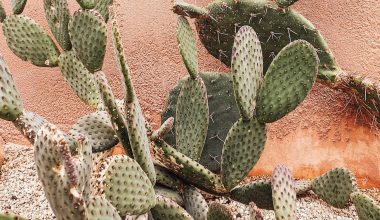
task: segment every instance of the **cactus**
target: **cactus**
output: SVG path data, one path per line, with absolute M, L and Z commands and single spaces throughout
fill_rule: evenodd
M 98 11 L 102 16 L 104 21 L 107 22 L 109 18 L 109 7 L 113 4 L 113 0 L 98 0 L 94 8 L 94 10 Z
M 77 0 L 78 4 L 84 9 L 91 9 L 95 7 L 97 1 L 95 0 Z
M 124 215 L 128 214 L 137 215 L 145 213 L 155 206 L 155 194 L 153 186 L 148 177 L 141 168 L 137 162 L 125 155 L 118 155 L 116 156 L 112 156 L 105 159 L 96 174 L 97 180 L 98 195 L 104 195 L 107 200 L 118 210 L 119 214 Z
M 273 210 L 272 196 L 272 192 L 271 181 L 269 180 L 261 180 L 257 181 L 252 181 L 249 183 L 233 188 L 230 193 L 230 197 L 234 200 L 247 205 L 252 202 L 254 202 L 259 208 L 264 209 Z
M 183 195 L 184 199 L 184 204 L 185 208 L 188 212 L 194 219 L 201 220 L 207 220 L 208 206 L 207 202 L 206 201 L 202 195 L 196 188 L 192 186 L 187 185 L 184 187 L 184 191 Z
M 296 193 L 294 185 L 294 181 L 291 174 L 290 170 L 286 166 L 282 165 L 277 165 L 273 172 L 272 177 L 272 191 L 273 205 L 275 213 L 276 220 L 284 219 L 289 220 L 296 220 Z
M 254 28 L 260 40 L 263 52 L 264 62 L 264 71 L 266 71 L 275 56 L 289 43 L 299 39 L 305 40 L 310 43 L 317 49 L 318 55 L 320 61 L 319 65 L 318 76 L 322 83 L 336 90 L 341 90 L 351 96 L 357 97 L 359 105 L 365 109 L 366 114 L 380 122 L 380 99 L 379 101 L 380 88 L 379 84 L 368 79 L 363 75 L 360 76 L 347 73 L 341 70 L 327 44 L 323 37 L 313 24 L 295 10 L 288 7 L 297 0 L 278 0 L 274 1 L 264 0 L 248 0 L 244 1 L 228 0 L 216 0 L 212 2 L 205 8 L 190 4 L 180 0 L 174 1 L 173 11 L 178 14 L 187 16 L 196 19 L 196 25 L 200 39 L 210 54 L 229 66 L 231 63 L 232 49 L 235 35 L 240 27 L 248 25 Z
M 329 204 L 335 207 L 340 208 L 344 208 L 347 204 L 350 198 L 350 194 L 357 189 L 357 185 L 355 180 L 351 172 L 345 168 L 336 168 L 329 171 L 317 178 L 312 181 L 312 190 L 323 200 Z
M 222 220 L 220 219 L 227 220 L 233 220 L 234 218 L 232 213 L 229 209 L 229 208 L 222 204 L 221 204 L 214 202 L 215 203 L 210 204 L 208 212 L 207 217 L 208 220 Z
M 380 219 L 380 205 L 376 204 L 376 203 L 373 199 L 361 192 L 358 192 L 358 191 L 351 194 L 351 197 L 354 204 L 357 212 L 358 214 L 359 220 L 376 219 Z
M 21 14 L 23 11 L 26 5 L 27 1 L 28 0 L 12 0 L 12 10 L 13 14 Z
M 44 9 L 46 18 L 48 22 L 49 27 L 51 30 L 55 38 L 61 47 L 65 50 L 70 50 L 72 47 L 68 30 L 68 26 L 70 18 L 70 13 L 68 7 L 67 0 L 44 0 Z
M 7 16 L 4 8 L 2 2 L 0 2 L 0 21 L 1 23 L 6 19 L 6 15 Z
M 156 194 L 169 199 L 177 203 L 178 205 L 183 206 L 184 206 L 184 200 L 180 194 L 176 191 L 170 189 L 163 186 L 157 185 L 155 185 L 154 188 L 154 190 Z
M 156 181 L 158 183 L 169 188 L 179 191 L 181 188 L 182 190 L 182 183 L 180 179 L 179 179 L 173 174 L 168 170 L 162 166 L 158 165 L 155 165 Z
M 151 211 L 152 215 L 155 220 L 165 220 L 169 219 L 188 220 L 193 220 L 189 213 L 185 212 L 187 211 L 171 200 L 167 198 L 157 195 L 156 199 L 157 203 L 155 207 L 151 209 Z

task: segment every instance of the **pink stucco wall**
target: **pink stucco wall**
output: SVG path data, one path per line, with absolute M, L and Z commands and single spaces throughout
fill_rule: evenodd
M 380 187 L 380 139 L 377 130 L 366 123 L 361 123 L 361 113 L 352 107 L 352 99 L 321 85 L 317 85 L 302 106 L 288 116 L 270 126 L 269 137 L 265 151 L 257 166 L 253 170 L 252 174 L 269 174 L 277 163 L 286 164 L 292 169 L 296 177 L 310 178 L 337 166 L 346 166 L 353 170 L 360 184 L 367 187 L 375 186 Z M 137 1 L 116 1 L 119 6 L 117 10 L 120 15 L 119 22 L 122 26 L 122 33 L 130 67 L 133 72 L 133 80 L 141 103 L 148 119 L 156 125 L 161 121 L 159 115 L 163 106 L 165 97 L 178 79 L 186 73 L 177 48 L 175 37 L 176 15 L 171 12 L 171 0 L 139 0 Z M 380 81 L 380 9 L 378 0 L 355 1 L 339 0 L 301 0 L 295 6 L 304 16 L 310 19 L 326 38 L 339 63 L 344 70 L 354 73 L 359 73 Z M 37 112 L 66 131 L 81 116 L 91 111 L 71 91 L 57 68 L 39 68 L 20 60 L 7 47 L 4 37 L 0 34 L 0 52 L 5 58 L 11 70 L 27 110 Z M 121 86 L 112 51 L 108 50 L 104 70 L 117 96 L 121 98 Z M 27 143 L 25 139 L 15 130 L 10 122 L 0 122 L 0 135 L 6 142 Z M 33 18 L 47 30 L 47 24 L 44 17 L 42 2 L 29 0 L 25 14 Z M 222 64 L 207 54 L 199 42 L 200 58 L 200 66 L 202 70 L 213 70 L 228 71 Z M 187 2 L 205 5 L 211 1 L 189 0 Z M 71 11 L 77 8 L 75 0 L 69 0 Z M 10 12 L 10 1 L 5 1 L 6 12 Z

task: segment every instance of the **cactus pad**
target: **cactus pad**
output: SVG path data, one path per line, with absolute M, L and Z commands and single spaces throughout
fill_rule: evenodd
M 0 22 L 2 23 L 6 18 L 6 13 L 4 8 L 2 2 L 0 2 Z
M 176 112 L 176 147 L 180 152 L 197 161 L 200 159 L 206 138 L 209 119 L 209 113 L 207 95 L 206 87 L 200 77 L 193 79 L 189 77 L 183 84 L 177 101 Z
M 133 157 L 132 149 L 130 147 L 126 122 L 122 112 L 117 103 L 110 87 L 108 83 L 104 73 L 100 71 L 100 72 L 95 73 L 95 80 L 97 84 L 102 100 L 107 111 L 110 116 L 111 123 L 121 144 L 124 148 L 128 156 Z
M 178 205 L 183 206 L 184 206 L 184 201 L 181 195 L 177 192 L 165 187 L 159 185 L 155 185 L 154 188 L 156 195 L 159 195 L 168 198 L 173 201 L 177 203 Z
M 165 168 L 161 166 L 157 165 L 155 165 L 156 181 L 158 183 L 162 185 L 178 191 L 179 190 L 182 188 L 182 183 L 175 175 L 170 172 Z
M 305 41 L 301 40 L 298 40 L 291 43 L 281 50 L 270 66 L 266 74 L 258 96 L 256 113 L 258 120 L 264 123 L 268 123 L 276 121 L 295 109 L 305 98 L 311 89 L 316 79 L 319 60 L 316 52 L 312 45 Z
M 293 4 L 299 0 L 276 0 L 277 5 L 282 8 L 286 8 L 292 5 Z
M 207 220 L 208 206 L 208 205 L 202 194 L 194 187 L 187 184 L 184 188 L 184 194 L 183 192 L 184 202 L 185 208 L 188 212 L 194 219 L 201 220 Z
M 335 168 L 312 181 L 312 190 L 323 200 L 327 203 L 337 208 L 344 208 L 347 204 L 350 198 L 350 194 L 357 189 L 357 185 L 354 177 L 348 169 L 344 168 Z
M 273 210 L 272 194 L 271 181 L 269 180 L 256 180 L 258 181 L 253 181 L 249 183 L 233 188 L 230 193 L 230 197 L 234 200 L 247 205 L 252 202 L 254 202 L 259 208 L 264 209 Z
M 207 16 L 208 14 L 207 10 L 204 9 L 204 8 L 193 5 L 187 3 L 182 0 L 174 0 L 173 3 L 174 1 L 173 11 L 178 14 L 180 15 L 187 16 L 193 18 L 194 18 L 202 16 Z
M 12 10 L 13 14 L 21 14 L 23 11 L 26 5 L 27 1 L 28 0 L 12 0 Z
M 297 195 L 301 195 L 306 193 L 311 190 L 311 181 L 305 180 L 299 180 L 295 181 L 295 187 L 296 193 Z
M 77 123 L 73 125 L 72 129 L 67 133 L 74 138 L 83 135 L 87 137 L 89 142 L 92 147 L 92 152 L 95 153 L 104 151 L 109 149 L 113 147 L 118 143 L 118 139 L 112 126 L 108 113 L 104 111 L 100 111 L 91 113 L 80 118 Z
M 358 191 L 351 194 L 351 198 L 355 206 L 359 219 L 360 220 L 380 219 L 380 205 L 376 204 L 376 203 L 373 199 L 361 192 Z
M 242 119 L 238 120 L 232 127 L 229 132 L 225 141 L 222 156 L 221 170 L 222 174 L 221 178 L 224 185 L 228 190 L 234 187 L 243 179 L 244 179 L 249 172 L 258 161 L 264 148 L 266 140 L 266 129 L 265 124 L 261 124 L 257 119 L 253 118 L 247 122 Z
M 203 166 L 170 146 L 165 142 L 161 140 L 156 140 L 155 143 L 156 147 L 153 148 L 155 157 L 161 163 L 169 170 L 179 177 L 185 181 L 207 192 L 215 193 L 220 194 L 226 193 L 226 190 L 222 184 L 220 177 L 214 174 Z
M 107 22 L 109 18 L 109 7 L 113 4 L 113 0 L 98 0 L 97 4 L 96 4 L 94 9 L 99 12 L 102 16 L 104 21 Z
M 94 76 L 86 69 L 82 62 L 78 59 L 73 51 L 63 52 L 59 57 L 59 66 L 62 73 L 65 79 L 73 90 L 78 96 L 80 99 L 93 108 L 97 108 L 101 103 L 101 98 L 95 82 Z
M 86 209 L 86 219 L 91 220 L 121 220 L 121 219 L 116 209 L 112 206 L 110 202 L 103 198 L 102 197 L 94 196 L 89 199 Z
M 200 163 L 212 171 L 218 171 L 220 168 L 220 163 L 223 145 L 228 132 L 231 127 L 240 117 L 239 110 L 237 106 L 233 92 L 233 86 L 231 74 L 215 73 L 200 73 L 199 75 L 203 80 L 207 90 L 209 111 L 209 122 L 206 140 L 201 158 Z M 162 121 L 166 120 L 170 117 L 176 117 L 176 109 L 178 97 L 184 81 L 188 78 L 187 77 L 180 80 L 174 89 L 172 89 L 166 102 L 165 110 L 162 115 Z M 169 133 L 165 139 L 169 144 L 174 145 L 176 141 L 175 132 Z
M 3 24 L 3 32 L 9 47 L 13 53 L 23 60 L 28 61 L 37 66 L 50 66 L 50 67 L 58 65 L 58 60 L 59 52 L 56 46 L 52 40 L 44 30 L 35 21 L 28 17 L 21 15 L 12 15 L 7 17 Z
M 214 202 L 209 207 L 208 213 L 207 216 L 207 220 L 233 220 L 234 218 L 232 213 L 230 209 L 226 206 L 225 205 Z
M 296 193 L 294 185 L 294 181 L 292 175 L 290 171 L 286 166 L 282 165 L 278 165 L 274 170 L 272 176 L 272 193 L 273 203 L 276 219 L 281 220 L 279 219 L 293 220 L 297 219 L 296 216 Z
M 253 115 L 256 105 L 256 99 L 257 93 L 263 78 L 263 60 L 260 42 L 254 30 L 249 26 L 242 26 L 236 35 L 233 47 L 231 66 L 231 70 L 233 78 L 234 88 L 234 92 L 238 106 L 239 106 L 241 116 L 244 120 L 248 120 L 253 117 Z
M 255 1 L 251 0 L 247 1 L 225 0 L 221 1 L 214 1 L 203 10 L 208 11 L 208 16 L 201 16 L 195 20 L 199 36 L 201 41 L 212 55 L 227 65 L 231 65 L 231 54 L 235 35 L 239 27 L 248 25 L 254 28 L 260 40 L 263 52 L 264 63 L 264 72 L 266 71 L 273 59 L 274 55 L 278 54 L 281 49 L 294 40 L 301 39 L 311 43 L 319 52 L 320 64 L 320 72 L 331 72 L 339 69 L 331 52 L 328 47 L 326 42 L 313 24 L 296 11 L 292 9 L 280 10 L 275 2 L 276 1 L 266 0 Z
M 177 28 L 177 39 L 179 46 L 180 52 L 181 54 L 186 67 L 191 77 L 192 78 L 196 78 L 198 74 L 199 69 L 198 68 L 198 59 L 196 43 L 192 30 L 186 18 L 182 16 L 180 16 L 178 21 Z
M 16 128 L 33 144 L 36 136 L 41 127 L 47 122 L 44 118 L 32 112 L 24 112 L 23 114 L 14 121 L 13 122 Z
M 91 9 L 95 7 L 97 1 L 98 3 L 98 0 L 97 0 L 77 0 L 78 4 L 84 9 Z
M 151 139 L 153 140 L 161 138 L 163 138 L 172 131 L 172 130 L 174 123 L 174 119 L 175 118 L 171 117 L 166 120 L 162 124 L 159 129 L 158 129 L 152 133 L 152 135 Z
M 155 205 L 155 194 L 152 183 L 136 161 L 124 155 L 115 155 L 117 156 L 112 156 L 106 159 L 100 167 L 102 167 L 97 176 L 99 191 L 98 193 L 103 194 L 118 211 L 121 215 L 130 214 L 134 215 L 141 214 L 146 212 Z
M 170 219 L 181 220 L 193 220 L 193 219 L 183 208 L 173 201 L 167 198 L 157 195 L 156 198 L 157 203 L 155 207 L 151 209 L 152 217 L 153 215 L 154 220 L 166 220 Z
M 68 7 L 67 0 L 44 0 L 44 9 L 46 18 L 49 26 L 55 38 L 61 47 L 65 50 L 70 50 L 72 46 L 71 43 L 68 28 L 70 17 L 70 13 Z
M 94 72 L 102 69 L 106 48 L 107 39 L 106 30 L 106 24 L 101 15 L 97 11 L 93 10 L 80 10 L 75 12 L 71 21 L 69 25 L 70 37 L 72 42 L 73 48 L 76 53 L 77 57 L 82 61 L 85 66 L 90 72 Z
M 0 55 L 0 98 L 1 96 L 0 103 L 0 118 L 10 121 L 14 121 L 22 114 L 23 110 L 23 105 L 19 94 L 17 90 L 12 76 L 4 59 Z

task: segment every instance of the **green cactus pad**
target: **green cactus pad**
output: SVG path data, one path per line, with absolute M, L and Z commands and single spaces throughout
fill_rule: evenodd
M 126 114 L 127 126 L 130 143 L 134 158 L 140 165 L 142 169 L 146 172 L 153 185 L 155 184 L 156 180 L 156 176 L 153 162 L 151 158 L 150 149 L 150 143 L 147 134 L 147 130 L 145 125 L 145 121 L 138 99 L 134 99 L 132 103 L 125 103 Z
M 198 59 L 196 43 L 192 30 L 190 26 L 190 25 L 185 17 L 181 16 L 178 21 L 177 28 L 177 39 L 179 46 L 180 52 L 181 54 L 186 67 L 191 77 L 195 79 L 197 77 L 199 69 L 198 68 Z
M 184 200 L 184 204 L 185 208 L 190 215 L 195 219 L 200 220 L 207 220 L 208 206 L 208 205 L 205 199 L 201 193 L 194 187 L 189 185 L 185 185 L 183 194 Z
M 208 16 L 208 12 L 204 8 L 193 5 L 187 3 L 182 0 L 174 0 L 173 3 L 174 1 L 173 11 L 178 14 L 180 15 L 187 16 L 193 18 L 195 18 L 203 16 Z
M 286 8 L 297 2 L 299 0 L 276 0 L 277 5 L 282 8 Z
M 121 218 L 118 213 L 116 209 L 112 205 L 110 202 L 103 198 L 98 196 L 94 196 L 89 199 L 89 200 L 87 204 L 86 211 L 86 219 L 91 220 L 121 220 Z
M 255 203 L 251 202 L 249 205 L 250 216 L 250 220 L 264 220 L 263 214 L 261 212 L 258 208 Z
M 154 220 L 166 220 L 170 219 L 181 220 L 193 220 L 193 219 L 183 208 L 173 201 L 167 198 L 157 195 L 156 198 L 157 203 L 155 207 L 151 209 L 152 217 L 153 215 Z
M 81 60 L 86 68 L 92 73 L 101 69 L 103 65 L 104 58 L 106 50 L 107 37 L 106 32 L 106 24 L 101 15 L 97 11 L 93 10 L 80 10 L 75 12 L 69 26 L 70 37 L 72 42 L 73 48 L 76 53 L 77 57 Z
M 301 195 L 306 193 L 311 190 L 311 181 L 305 180 L 299 180 L 295 181 L 295 187 L 296 193 L 297 195 Z
M 272 193 L 273 203 L 275 214 L 276 219 L 293 220 L 297 219 L 296 214 L 296 193 L 294 185 L 294 181 L 292 175 L 290 171 L 286 166 L 282 165 L 277 165 L 272 174 Z
M 98 194 L 103 194 L 118 211 L 122 215 L 130 214 L 135 215 L 145 213 L 155 206 L 155 194 L 153 186 L 148 177 L 141 168 L 137 162 L 125 155 L 115 155 L 117 156 L 112 156 L 106 159 L 100 167 L 102 167 L 98 174 L 96 174 L 98 187 L 99 189 Z
M 44 0 L 44 9 L 46 18 L 49 26 L 55 38 L 61 47 L 65 50 L 70 50 L 72 46 L 71 43 L 68 28 L 70 18 L 70 14 L 67 2 L 67 0 Z
M 47 121 L 42 117 L 35 113 L 31 112 L 25 112 L 16 119 L 13 123 L 18 130 L 28 139 L 30 143 L 34 144 L 35 139 L 37 134 L 40 129 Z
M 65 79 L 69 84 L 70 86 L 80 99 L 93 108 L 97 108 L 101 103 L 101 98 L 95 82 L 94 76 L 86 69 L 82 62 L 78 59 L 73 51 L 63 52 L 59 57 L 59 66 L 62 73 Z
M 165 187 L 159 185 L 155 185 L 154 188 L 156 195 L 159 195 L 168 198 L 173 201 L 177 203 L 178 205 L 183 206 L 184 206 L 184 201 L 181 195 L 177 192 Z
M 343 168 L 335 168 L 312 181 L 312 190 L 323 200 L 327 203 L 337 208 L 345 208 L 350 198 L 350 194 L 357 189 L 357 185 L 354 177 L 349 169 Z
M 151 138 L 153 140 L 161 138 L 163 138 L 172 131 L 172 130 L 174 123 L 174 119 L 175 118 L 171 117 L 166 120 L 162 124 L 159 129 L 158 129 L 152 133 Z
M 380 205 L 376 203 L 373 199 L 361 192 L 358 191 L 351 194 L 351 198 L 355 206 L 359 219 L 360 220 L 365 220 L 380 219 Z
M 197 161 L 200 159 L 207 134 L 207 130 L 209 121 L 209 113 L 206 87 L 200 77 L 193 79 L 189 77 L 183 84 L 177 101 L 176 112 L 176 148 L 185 155 Z
M 281 50 L 270 66 L 266 74 L 258 96 L 256 113 L 258 120 L 264 123 L 268 123 L 276 121 L 295 109 L 305 98 L 311 89 L 316 79 L 319 61 L 315 50 L 312 45 L 305 41 L 301 40 L 298 40 L 291 43 Z
M 69 147 L 65 141 L 65 137 L 63 132 L 59 131 L 55 126 L 47 123 L 43 125 L 37 134 L 34 146 L 34 155 L 38 176 L 43 186 L 46 197 L 55 215 L 59 220 L 68 219 L 77 219 L 84 216 L 83 200 L 80 196 L 81 192 L 79 185 L 83 185 L 83 178 L 78 177 L 84 170 L 78 170 L 76 164 L 82 161 L 78 159 L 72 158 L 70 154 Z M 86 153 L 85 157 L 91 159 L 91 149 Z
M 45 67 L 47 66 L 52 67 L 58 65 L 58 60 L 59 52 L 56 46 L 52 40 L 44 30 L 35 21 L 30 18 L 23 15 L 12 15 L 7 17 L 3 24 L 3 32 L 9 47 L 13 53 L 23 60 L 28 61 L 37 66 L 41 66 Z
M 132 149 L 131 149 L 129 141 L 127 127 L 125 119 L 121 110 L 116 102 L 115 98 L 105 76 L 104 72 L 97 72 L 94 76 L 103 102 L 108 113 L 110 115 L 111 123 L 122 146 L 123 146 L 128 156 L 133 157 Z
M 2 2 L 0 2 L 0 22 L 2 23 L 6 18 L 6 13 L 4 8 Z
M 209 122 L 206 140 L 201 158 L 200 163 L 212 171 L 218 171 L 220 168 L 220 163 L 223 145 L 228 132 L 231 127 L 240 117 L 239 110 L 236 103 L 233 91 L 233 86 L 231 74 L 215 73 L 199 73 L 206 87 L 208 97 L 209 115 Z M 161 121 L 165 121 L 170 117 L 176 117 L 176 109 L 178 96 L 185 80 L 187 79 L 187 77 L 180 80 L 176 86 L 172 89 L 166 102 L 166 107 L 162 114 Z M 174 145 L 176 141 L 175 132 L 171 132 L 165 139 L 169 144 Z M 174 122 L 174 127 L 176 123 Z
M 265 124 L 261 124 L 257 119 L 253 118 L 247 122 L 242 119 L 238 120 L 232 127 L 229 132 L 225 141 L 222 155 L 221 172 L 222 173 L 221 178 L 224 185 L 227 189 L 231 189 L 237 185 L 240 181 L 246 177 L 249 172 L 258 161 L 264 148 L 266 140 L 266 129 Z
M 207 192 L 218 194 L 226 193 L 226 190 L 222 184 L 220 177 L 214 174 L 208 170 L 200 164 L 183 154 L 176 150 L 170 146 L 165 142 L 161 140 L 156 140 L 155 143 L 156 146 L 153 148 L 154 152 L 155 158 L 166 167 L 170 171 L 176 175 L 181 178 L 186 182 L 191 184 Z
M 263 60 L 260 42 L 254 30 L 249 26 L 242 26 L 236 35 L 233 47 L 231 66 L 231 70 L 233 78 L 234 88 L 234 92 L 241 116 L 244 120 L 248 120 L 253 117 L 253 115 L 256 105 L 256 97 L 263 78 Z
M 108 113 L 104 111 L 99 111 L 97 112 L 91 113 L 80 118 L 76 124 L 74 124 L 68 134 L 74 138 L 79 137 L 77 136 L 83 135 L 87 137 L 90 144 L 91 144 L 93 153 L 101 152 L 109 149 L 113 147 L 118 143 L 118 139 L 114 130 L 113 129 Z
M 9 70 L 8 66 L 2 56 L 0 56 L 0 98 L 1 96 L 0 103 L 0 118 L 10 121 L 14 121 L 22 114 L 23 110 L 23 105 L 19 94 L 17 90 L 12 76 Z
M 339 69 L 331 52 L 322 36 L 313 24 L 296 11 L 292 9 L 280 10 L 275 1 L 267 0 L 253 1 L 219 0 L 211 2 L 204 10 L 209 11 L 208 16 L 202 16 L 196 19 L 197 30 L 201 41 L 212 55 L 227 65 L 231 65 L 231 57 L 233 44 L 235 35 L 239 27 L 246 25 L 253 27 L 258 36 L 262 46 L 264 62 L 264 72 L 266 71 L 273 59 L 274 55 L 278 54 L 281 49 L 294 40 L 301 39 L 311 43 L 319 52 L 318 53 L 320 60 L 320 72 L 321 76 L 330 74 Z
M 84 9 L 91 9 L 95 7 L 95 6 L 98 1 L 99 0 L 77 0 L 78 4 Z
M 26 5 L 27 1 L 28 0 L 12 0 L 12 10 L 13 14 L 21 14 L 23 11 Z
M 155 165 L 156 181 L 158 183 L 162 185 L 178 191 L 179 190 L 182 188 L 182 182 L 173 174 L 165 168 L 161 166 L 157 165 Z
M 207 215 L 207 220 L 233 220 L 234 218 L 232 213 L 231 210 L 227 207 L 225 205 L 214 202 L 215 203 L 211 203 L 211 204 L 209 207 Z
M 247 205 L 252 202 L 254 202 L 258 207 L 262 209 L 273 210 L 272 193 L 271 181 L 269 180 L 256 180 L 258 181 L 253 181 L 249 183 L 233 188 L 230 193 L 230 197 L 234 200 Z
M 94 9 L 99 12 L 102 16 L 104 21 L 107 22 L 109 18 L 109 7 L 113 4 L 113 0 L 98 0 L 97 4 L 96 4 Z

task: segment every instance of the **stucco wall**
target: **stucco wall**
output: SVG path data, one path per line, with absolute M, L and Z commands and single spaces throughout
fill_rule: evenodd
M 269 136 L 266 148 L 258 164 L 251 174 L 269 174 L 276 164 L 281 163 L 288 165 L 298 178 L 310 178 L 337 166 L 346 166 L 353 170 L 360 184 L 367 187 L 375 186 L 380 187 L 380 140 L 377 130 L 366 124 L 361 123 L 361 113 L 351 106 L 354 99 L 331 90 L 321 85 L 317 85 L 302 105 L 294 112 L 279 121 L 269 126 Z M 178 79 L 186 73 L 177 48 L 175 37 L 176 16 L 170 10 L 172 0 L 140 0 L 136 1 L 121 1 L 117 10 L 120 15 L 119 22 L 122 26 L 122 33 L 130 67 L 133 72 L 133 79 L 140 102 L 149 120 L 157 126 L 160 121 L 159 113 L 163 106 L 165 97 Z M 350 72 L 364 74 L 380 81 L 380 28 L 380 10 L 378 0 L 355 1 L 339 0 L 301 0 L 295 6 L 305 17 L 309 18 L 324 35 L 342 68 Z M 11 70 L 27 110 L 37 112 L 66 131 L 81 116 L 91 111 L 71 91 L 57 68 L 39 68 L 20 60 L 7 47 L 4 37 L 0 35 L 0 52 L 5 58 Z M 121 98 L 121 87 L 110 43 L 104 68 L 108 78 L 118 97 Z M 43 11 L 42 3 L 29 0 L 25 14 L 33 18 L 48 31 Z M 27 143 L 8 122 L 0 122 L 0 135 L 6 142 Z M 204 48 L 199 44 L 201 69 L 227 71 L 225 67 L 206 53 Z M 188 2 L 204 5 L 211 1 L 188 0 Z M 71 11 L 77 8 L 75 0 L 69 0 Z M 6 12 L 10 12 L 10 1 L 5 1 Z

